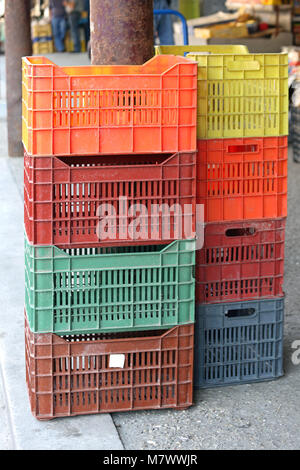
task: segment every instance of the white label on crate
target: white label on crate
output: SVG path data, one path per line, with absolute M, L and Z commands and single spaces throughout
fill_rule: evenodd
M 125 354 L 111 354 L 109 358 L 109 367 L 114 368 L 124 368 L 125 360 Z

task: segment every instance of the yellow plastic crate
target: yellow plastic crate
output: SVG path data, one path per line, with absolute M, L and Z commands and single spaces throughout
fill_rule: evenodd
M 31 29 L 33 38 L 43 37 L 47 37 L 52 36 L 52 30 L 51 23 L 45 24 L 41 24 L 35 23 L 37 24 L 32 24 Z
M 270 54 L 217 54 L 189 53 L 186 57 L 198 62 L 198 109 L 197 138 L 261 137 L 288 135 L 288 53 Z
M 53 41 L 51 40 L 47 41 L 40 41 L 34 42 L 32 46 L 33 48 L 33 53 L 34 55 L 38 55 L 52 53 L 54 52 Z
M 262 137 L 284 135 L 288 135 L 288 58 L 286 53 L 276 54 L 249 54 L 246 45 L 189 45 L 187 46 L 155 46 L 155 54 L 170 54 L 183 56 L 187 53 L 187 57 L 198 62 L 198 123 L 197 138 Z
M 155 46 L 155 55 L 178 55 L 183 56 L 187 53 L 198 52 L 204 53 L 223 54 L 246 54 L 249 52 L 247 47 L 244 45 L 184 45 L 180 46 L 164 45 Z

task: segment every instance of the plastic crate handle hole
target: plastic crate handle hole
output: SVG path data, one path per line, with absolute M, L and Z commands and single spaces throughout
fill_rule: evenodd
M 230 309 L 224 313 L 227 318 L 237 318 L 254 316 L 256 313 L 256 309 L 254 308 L 240 308 L 238 309 Z
M 259 61 L 250 61 L 248 60 L 244 61 L 238 60 L 236 61 L 232 61 L 228 62 L 227 66 L 227 70 L 235 72 L 236 71 L 259 71 L 261 67 Z
M 253 227 L 250 227 L 246 228 L 237 228 L 227 229 L 225 232 L 225 236 L 228 237 L 233 237 L 250 236 L 254 236 L 256 233 L 256 229 Z
M 227 148 L 227 153 L 258 153 L 259 151 L 259 146 L 255 144 L 242 144 L 238 145 L 228 145 Z

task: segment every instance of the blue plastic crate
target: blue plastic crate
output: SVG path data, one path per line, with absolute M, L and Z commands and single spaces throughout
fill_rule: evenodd
M 284 297 L 270 300 L 264 300 L 202 305 L 196 306 L 195 351 L 195 361 L 194 384 L 195 388 L 204 388 L 261 381 L 273 379 L 283 375 L 283 337 Z

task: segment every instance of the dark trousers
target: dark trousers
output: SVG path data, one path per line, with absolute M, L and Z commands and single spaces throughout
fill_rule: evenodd
M 80 12 L 76 11 L 72 12 L 68 15 L 68 16 L 71 33 L 72 38 L 74 45 L 74 51 L 76 52 L 80 52 L 81 50 L 80 35 L 79 27 L 79 23 L 81 16 Z
M 65 17 L 53 17 L 52 20 L 52 28 L 54 40 L 55 47 L 58 52 L 62 52 L 65 50 L 64 39 L 65 41 L 66 28 L 67 26 Z

